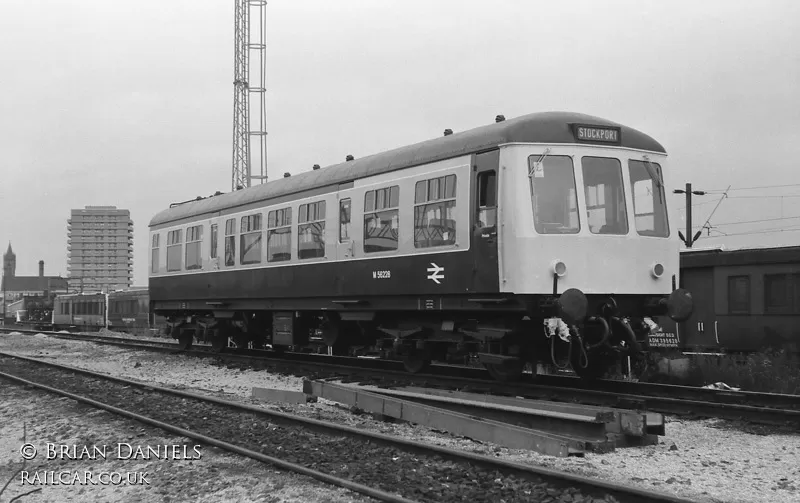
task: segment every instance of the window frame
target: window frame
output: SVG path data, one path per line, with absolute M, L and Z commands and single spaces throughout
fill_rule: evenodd
M 260 212 L 240 217 L 240 240 L 239 261 L 240 265 L 246 265 L 259 264 L 262 262 L 261 251 L 261 243 L 263 239 L 263 217 Z M 254 236 L 256 237 L 250 243 L 246 243 Z M 251 257 L 247 259 L 247 253 L 251 253 Z
M 210 225 L 210 259 L 218 259 L 218 225 L 219 224 L 215 223 Z
M 419 180 L 415 183 L 414 190 L 415 196 L 413 210 L 414 247 L 418 249 L 437 248 L 456 245 L 457 229 L 457 201 L 458 193 L 457 189 L 458 179 L 455 173 Z M 434 240 L 430 236 L 423 240 L 418 239 L 420 233 L 428 230 L 436 226 L 431 226 L 427 216 L 431 210 L 436 211 L 437 207 L 442 212 L 442 216 L 451 216 L 451 219 L 443 218 L 439 221 L 452 221 L 453 225 L 445 232 L 452 232 L 452 237 L 446 240 L 443 237 L 445 231 L 442 231 L 442 244 L 430 244 Z M 421 226 L 422 220 L 426 221 L 427 225 Z M 451 193 L 447 192 L 449 187 L 453 187 Z M 439 229 L 444 228 L 440 224 Z
M 224 266 L 229 267 L 236 267 L 236 218 L 230 218 L 225 220 L 225 231 L 224 242 L 225 246 L 224 251 Z
M 292 261 L 292 255 L 291 247 L 292 239 L 292 206 L 280 208 L 268 212 L 267 233 L 267 263 Z M 279 245 L 273 245 L 273 236 L 280 236 L 280 240 L 286 242 Z M 272 253 L 273 246 L 282 250 L 274 254 Z M 284 250 L 288 247 L 288 253 Z M 282 237 L 287 234 L 286 238 Z
M 737 315 L 748 315 L 751 313 L 752 299 L 751 283 L 749 275 L 732 275 L 727 277 L 727 292 L 728 314 Z M 739 281 L 744 279 L 745 291 L 745 296 L 746 300 L 740 299 L 734 299 L 735 291 L 735 282 Z M 741 309 L 740 307 L 745 304 L 747 305 Z
M 671 234 L 666 196 L 662 169 L 660 164 L 655 162 L 628 158 L 628 171 L 630 192 L 633 205 L 634 227 L 638 235 L 647 237 L 668 238 Z M 656 229 L 655 198 L 655 194 L 651 194 L 653 202 L 653 213 L 636 214 L 636 198 L 635 183 L 647 180 L 643 178 L 634 183 L 633 176 L 634 163 L 641 163 L 647 172 L 647 164 L 652 165 L 658 178 L 659 178 L 661 192 L 663 225 L 666 234 L 657 234 Z M 638 216 L 652 215 L 653 219 L 653 231 L 640 231 L 637 221 Z M 651 188 L 655 185 L 654 180 L 648 176 Z
M 339 201 L 339 243 L 346 243 L 350 242 L 352 238 L 350 237 L 352 229 L 352 202 L 350 197 L 344 198 Z M 347 212 L 343 213 L 345 202 L 347 207 Z M 347 219 L 345 223 L 342 217 L 345 214 Z M 346 231 L 343 235 L 343 228 Z
M 764 313 L 768 315 L 795 315 L 800 314 L 800 273 L 786 272 L 764 274 L 763 280 L 764 286 Z M 784 282 L 782 295 L 786 302 L 782 305 L 770 304 L 770 297 L 772 292 L 770 286 L 770 282 L 779 279 Z
M 191 226 L 186 228 L 186 243 L 184 254 L 184 262 L 186 270 L 193 270 L 202 269 L 202 246 L 203 224 Z M 196 254 L 196 263 L 194 259 L 190 265 L 190 251 Z
M 159 272 L 160 244 L 160 233 L 153 233 L 151 240 L 151 274 L 155 274 Z
M 183 240 L 182 229 L 174 229 L 176 230 L 169 231 L 167 235 L 167 261 L 166 268 L 167 272 L 172 272 L 181 271 L 183 266 L 182 261 L 183 257 L 182 256 Z M 170 266 L 170 251 L 177 252 L 178 260 L 177 269 Z
M 627 211 L 627 199 L 625 187 L 624 175 L 620 158 L 595 155 L 581 156 L 581 171 L 583 182 L 583 192 L 585 199 L 585 213 L 587 221 L 587 226 L 591 234 L 601 236 L 625 236 L 630 234 L 631 228 Z M 603 183 L 603 202 L 602 206 L 596 205 L 590 207 L 587 191 L 590 187 L 597 189 L 598 199 L 600 193 L 599 189 L 600 183 L 592 186 L 587 185 L 587 167 L 584 161 L 592 159 L 605 160 L 615 161 L 617 169 L 615 170 L 618 177 L 618 186 L 622 193 L 621 201 L 623 206 L 622 208 L 616 208 L 618 215 L 622 215 L 624 219 L 625 228 L 624 232 L 599 232 L 602 228 L 609 225 L 604 213 L 606 222 L 595 231 L 590 224 L 591 217 L 589 212 L 593 209 L 603 209 L 607 213 L 606 208 L 613 202 L 606 199 L 606 188 L 609 184 Z
M 321 200 L 314 202 L 301 204 L 298 209 L 297 238 L 297 256 L 299 260 L 307 260 L 317 258 L 325 258 L 326 254 L 325 232 L 326 212 L 326 200 Z M 303 251 L 301 239 L 307 234 L 305 231 L 313 228 L 316 232 L 311 231 L 312 243 L 316 235 L 318 240 L 316 248 L 308 248 L 308 250 L 313 250 L 315 253 L 308 256 L 303 256 Z
M 362 249 L 365 254 L 380 253 L 390 253 L 398 251 L 400 243 L 400 231 L 401 227 L 399 210 L 400 206 L 400 188 L 399 184 L 388 186 L 370 190 L 365 192 L 364 197 L 363 228 L 363 232 Z M 379 245 L 369 244 L 368 222 L 375 220 L 381 222 L 385 221 L 383 217 L 391 214 L 389 221 L 393 223 L 396 221 L 396 227 L 392 226 L 388 227 L 381 225 L 381 234 L 384 229 L 389 229 L 390 234 L 396 230 L 396 236 L 391 236 L 390 241 L 394 242 L 394 248 L 390 248 L 376 249 L 367 247 L 376 247 Z M 387 239 L 379 237 L 371 239 Z
M 578 193 L 577 179 L 575 171 L 575 158 L 570 155 L 548 155 L 542 153 L 528 155 L 528 183 L 531 200 L 531 209 L 533 218 L 534 230 L 538 235 L 573 235 L 581 233 L 582 223 Z M 539 193 L 536 189 L 536 180 L 535 167 L 536 162 L 542 162 L 542 171 L 546 170 L 544 164 L 548 159 L 555 160 L 564 159 L 570 163 L 569 170 L 565 167 L 553 166 L 558 170 L 569 171 L 571 175 L 571 185 L 569 189 L 573 191 L 573 197 L 569 197 L 566 201 L 569 207 L 565 215 L 569 220 L 574 214 L 577 226 L 560 227 L 556 233 L 554 227 L 547 229 L 546 224 L 553 224 L 558 222 L 540 222 L 539 208 L 541 209 L 538 202 Z M 574 210 L 571 206 L 574 198 Z

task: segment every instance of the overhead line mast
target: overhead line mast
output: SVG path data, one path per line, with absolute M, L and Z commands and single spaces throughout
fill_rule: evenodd
M 265 82 L 266 68 L 266 0 L 235 0 L 234 108 L 233 121 L 232 191 L 252 186 L 254 179 L 263 184 L 267 180 L 266 161 L 266 86 Z M 255 96 L 251 103 L 251 94 Z

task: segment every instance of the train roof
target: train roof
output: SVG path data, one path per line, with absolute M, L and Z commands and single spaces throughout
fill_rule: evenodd
M 58 294 L 56 298 L 85 298 L 101 296 L 106 295 L 102 292 L 86 292 L 80 293 L 75 292 L 71 293 L 66 293 Z
M 699 250 L 682 250 L 680 256 L 680 268 L 698 268 L 724 266 L 793 263 L 800 265 L 800 246 L 784 246 L 782 247 L 746 248 L 734 249 L 726 249 L 725 247 L 711 248 Z
M 506 143 L 529 143 L 572 144 L 578 143 L 573 132 L 573 125 L 583 125 L 619 128 L 621 134 L 618 146 L 665 154 L 665 148 L 649 136 L 635 129 L 604 119 L 588 115 L 568 112 L 541 112 L 522 116 L 387 151 L 385 152 L 272 181 L 242 190 L 176 205 L 157 214 L 151 220 L 150 227 L 263 201 L 274 199 L 324 187 L 336 186 L 359 179 L 413 166 L 493 149 Z

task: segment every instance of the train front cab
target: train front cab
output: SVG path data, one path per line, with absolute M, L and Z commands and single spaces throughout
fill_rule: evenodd
M 685 319 L 692 312 L 692 298 L 685 290 L 675 290 L 674 277 L 679 273 L 678 236 L 669 229 L 664 177 L 665 154 L 601 145 L 531 145 L 517 144 L 501 149 L 499 164 L 497 248 L 500 291 L 529 298 L 529 314 L 537 333 L 529 343 L 507 344 L 499 349 L 510 356 L 509 350 L 534 353 L 527 359 L 545 362 L 565 353 L 578 375 L 596 377 L 626 356 L 638 357 L 646 348 L 649 334 L 658 329 L 658 317 L 666 315 Z M 485 361 L 508 366 L 514 359 L 494 358 L 483 355 Z

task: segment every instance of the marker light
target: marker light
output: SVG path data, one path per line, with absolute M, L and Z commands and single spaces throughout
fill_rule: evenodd
M 655 278 L 659 278 L 663 275 L 664 271 L 664 266 L 660 263 L 656 263 L 651 266 L 651 275 Z
M 565 277 L 567 270 L 567 268 L 564 262 L 560 260 L 555 260 L 552 264 L 552 269 L 553 273 L 559 277 Z

